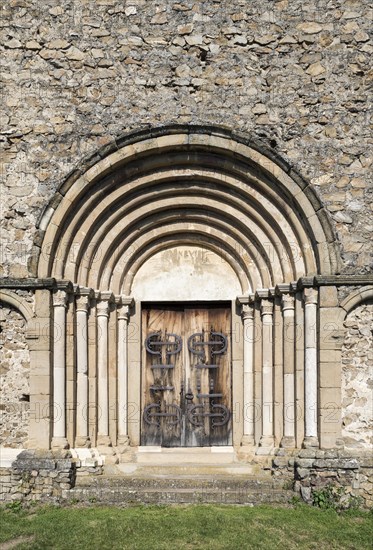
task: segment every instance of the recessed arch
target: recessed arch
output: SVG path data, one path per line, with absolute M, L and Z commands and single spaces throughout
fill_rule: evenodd
M 0 301 L 10 306 L 18 311 L 24 318 L 27 323 L 34 317 L 34 313 L 29 305 L 25 301 L 20 299 L 18 295 L 13 292 L 9 291 L 5 289 L 0 289 Z
M 39 241 L 35 242 L 36 272 L 39 277 L 66 278 L 75 283 L 115 292 L 130 291 L 129 282 L 151 253 L 168 246 L 172 231 L 185 243 L 200 238 L 211 246 L 224 250 L 231 265 L 238 265 L 243 288 L 255 290 L 256 286 L 268 287 L 304 276 L 336 273 L 338 269 L 338 252 L 333 226 L 313 188 L 286 163 L 260 144 L 222 128 L 175 125 L 142 131 L 124 136 L 76 170 L 61 186 L 39 221 Z M 268 242 L 270 252 L 264 249 Z M 242 254 L 237 256 L 237 246 Z
M 345 310 L 347 315 L 356 307 L 361 304 L 369 300 L 373 299 L 373 286 L 368 285 L 349 294 L 341 303 L 341 307 Z

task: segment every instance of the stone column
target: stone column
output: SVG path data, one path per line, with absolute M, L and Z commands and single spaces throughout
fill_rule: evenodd
M 310 288 L 304 289 L 305 315 L 305 437 L 303 443 L 303 447 L 311 447 L 318 446 L 317 406 L 317 387 L 318 383 L 317 370 L 317 307 L 318 293 L 316 289 Z
M 295 321 L 294 296 L 283 294 L 282 299 L 283 327 L 283 369 L 284 374 L 283 389 L 284 411 L 284 431 L 281 443 L 282 447 L 295 448 L 295 376 L 294 372 L 295 360 Z
M 97 381 L 98 385 L 98 425 L 97 444 L 103 446 L 111 446 L 111 441 L 109 435 L 109 414 L 108 391 L 108 324 L 110 308 L 110 302 L 112 299 L 112 294 L 108 292 L 100 293 L 100 300 L 97 304 L 97 327 L 98 331 L 97 338 L 97 365 L 98 377 Z
M 274 437 L 273 432 L 274 428 L 273 417 L 273 344 L 272 340 L 273 324 L 273 301 L 266 299 L 262 299 L 261 304 L 262 330 L 262 434 L 257 452 L 259 454 L 269 454 L 274 446 Z
M 244 410 L 243 427 L 243 436 L 241 446 L 254 446 L 254 416 L 255 412 L 254 401 L 254 318 L 254 312 L 253 305 L 243 304 L 241 314 L 243 322 L 243 354 L 244 368 L 243 391 Z
M 129 441 L 127 424 L 128 404 L 127 390 L 128 372 L 128 333 L 129 307 L 132 301 L 132 299 L 121 298 L 120 304 L 119 304 L 117 309 L 118 313 L 118 446 L 125 447 L 129 445 Z
M 93 292 L 89 289 L 85 289 L 79 288 L 76 300 L 76 322 L 77 370 L 77 398 L 76 421 L 76 438 L 75 443 L 77 447 L 90 446 L 88 427 L 88 315 L 90 298 Z
M 68 444 L 66 436 L 66 311 L 68 296 L 66 290 L 58 290 L 53 293 L 54 322 L 53 341 L 53 429 L 52 448 L 68 448 Z

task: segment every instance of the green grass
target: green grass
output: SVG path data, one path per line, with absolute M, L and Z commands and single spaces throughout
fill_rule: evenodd
M 168 550 L 201 549 L 205 550 L 238 549 L 326 549 L 372 550 L 372 514 L 361 511 L 339 515 L 331 510 L 324 511 L 314 508 L 299 505 L 294 508 L 288 508 L 202 505 L 186 506 L 137 506 L 124 509 L 112 507 L 46 507 L 17 511 L 4 508 L 0 510 L 0 548 L 35 549 L 111 549 Z

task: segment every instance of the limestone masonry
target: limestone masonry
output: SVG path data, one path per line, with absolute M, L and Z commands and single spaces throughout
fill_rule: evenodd
M 0 433 L 3 500 L 46 499 L 93 498 L 89 479 L 93 478 L 103 501 L 110 501 L 111 476 L 121 476 L 123 485 L 118 494 L 125 500 L 137 478 L 171 472 L 170 477 L 209 475 L 218 480 L 247 478 L 246 492 L 262 485 L 275 495 L 281 481 L 311 503 L 313 490 L 325 484 L 340 485 L 372 505 L 373 315 L 372 54 L 372 5 L 368 0 L 193 0 L 63 0 L 7 0 L 1 8 L 2 103 L 1 110 L 0 323 Z M 286 495 L 267 498 L 282 503 Z M 162 483 L 151 489 L 168 490 Z

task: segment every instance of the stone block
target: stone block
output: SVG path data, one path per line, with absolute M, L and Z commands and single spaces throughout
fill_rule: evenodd
M 309 476 L 310 474 L 310 470 L 307 468 L 297 468 L 297 474 L 299 477 L 299 478 L 303 479 Z
M 298 457 L 301 458 L 307 458 L 307 459 L 311 458 L 315 458 L 317 454 L 317 450 L 316 449 L 308 448 L 306 449 L 301 449 L 298 454 Z
M 340 349 L 342 345 L 345 332 L 343 324 L 344 316 L 344 310 L 341 308 L 320 308 L 319 315 L 319 342 L 320 350 L 332 349 Z
M 341 389 L 333 387 L 326 387 L 320 389 L 319 396 L 319 405 L 320 409 L 329 409 L 330 412 L 339 410 L 341 407 Z M 330 416 L 330 421 L 333 422 L 332 416 Z
M 31 459 L 21 459 L 23 458 L 17 460 L 13 463 L 13 467 L 21 471 L 43 470 L 55 470 L 55 461 L 51 459 L 39 459 L 35 458 Z M 40 482 L 37 478 L 35 482 Z
M 296 459 L 296 466 L 298 466 L 301 468 L 310 468 L 313 466 L 314 462 L 315 459 L 311 458 L 300 458 Z
M 341 377 L 341 363 L 337 361 L 338 362 L 320 362 L 319 369 L 319 384 L 321 388 L 334 388 L 340 391 Z M 328 350 L 329 352 L 333 350 Z
M 51 331 L 51 323 L 49 317 L 40 317 L 32 320 L 29 324 L 27 336 L 27 340 L 28 346 L 30 350 L 40 351 L 45 350 L 50 350 L 52 346 Z
M 50 384 L 50 377 L 47 375 L 34 375 L 30 377 L 30 392 L 33 396 L 37 395 L 42 396 L 49 396 L 51 391 Z
M 50 310 L 52 303 L 51 291 L 43 289 L 35 289 L 35 312 L 37 318 L 49 318 Z
M 319 289 L 319 303 L 321 308 L 330 307 L 336 307 L 339 305 L 337 288 L 334 286 L 321 286 Z
M 30 353 L 31 377 L 36 376 L 49 376 L 51 372 L 52 368 L 51 361 L 51 352 L 48 350 L 31 350 Z

